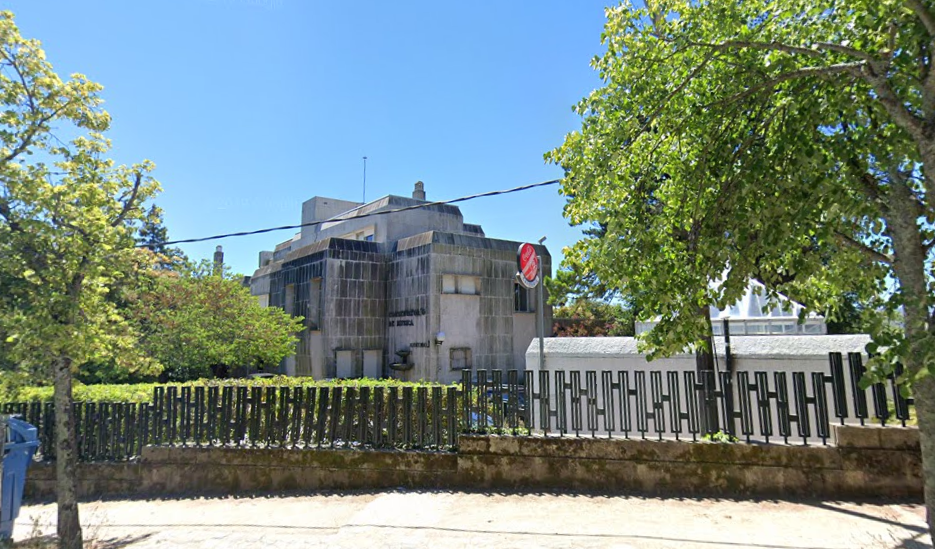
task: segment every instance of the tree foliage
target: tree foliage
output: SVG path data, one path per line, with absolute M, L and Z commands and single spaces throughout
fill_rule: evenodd
M 580 300 L 594 300 L 608 302 L 620 297 L 618 289 L 609 285 L 599 278 L 587 261 L 567 261 L 562 264 L 553 277 L 545 279 L 550 303 L 560 306 L 570 305 Z M 582 231 L 582 240 L 598 241 L 606 236 L 606 226 L 597 224 Z
M 142 335 L 140 345 L 145 353 L 163 365 L 165 380 L 184 381 L 213 376 L 237 366 L 247 366 L 261 369 L 274 367 L 285 357 L 295 352 L 296 335 L 302 328 L 302 319 L 292 317 L 279 308 L 264 308 L 237 280 L 207 273 L 207 265 L 183 273 L 155 271 L 151 273 L 150 280 L 130 308 L 130 316 L 137 324 Z
M 644 346 L 655 355 L 671 353 L 705 341 L 711 328 L 699 312 L 712 303 L 722 308 L 739 299 L 750 277 L 763 281 L 772 296 L 781 291 L 833 316 L 843 293 L 851 292 L 869 311 L 880 312 L 870 323 L 875 375 L 892 373 L 898 361 L 906 366 L 900 381 L 912 386 L 919 412 L 930 522 L 935 521 L 935 362 L 932 260 L 935 233 L 935 8 L 929 0 L 769 1 L 661 1 L 640 10 L 627 3 L 608 10 L 602 41 L 607 51 L 592 62 L 605 84 L 575 106 L 584 124 L 547 157 L 567 170 L 561 191 L 569 198 L 564 212 L 573 224 L 607 227 L 603 238 L 584 239 L 565 255 L 568 268 L 590 273 L 620 292 L 638 294 L 646 316 L 661 315 L 661 323 L 645 337 Z M 895 327 L 888 317 L 900 312 L 903 323 Z
M 184 270 L 189 263 L 188 257 L 180 248 L 168 246 L 168 231 L 163 222 L 163 210 L 154 204 L 148 209 L 148 214 L 141 224 L 137 238 L 138 244 L 155 254 L 157 268 L 165 270 Z

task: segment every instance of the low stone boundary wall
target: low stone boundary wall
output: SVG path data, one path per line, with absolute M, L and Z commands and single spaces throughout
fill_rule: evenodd
M 524 488 L 629 491 L 705 495 L 860 497 L 922 497 L 921 456 L 916 429 L 861 427 L 837 427 L 839 446 L 799 446 L 698 443 L 663 441 L 577 438 L 462 437 L 457 472 L 469 485 L 485 488 Z
M 921 499 L 923 486 L 918 431 L 911 428 L 835 426 L 835 446 L 801 446 L 730 444 L 583 438 L 558 438 L 461 435 L 458 453 L 405 452 L 360 450 L 312 450 L 146 447 L 139 461 L 119 463 L 87 463 L 79 465 L 79 493 L 84 497 L 123 495 L 220 494 L 297 490 L 414 488 L 539 490 L 556 489 L 725 496 L 810 496 L 836 498 L 896 497 Z M 32 464 L 27 477 L 26 498 L 54 496 L 54 465 Z
M 377 489 L 402 486 L 428 488 L 444 485 L 457 471 L 457 455 L 453 453 L 405 452 L 360 450 L 310 450 L 227 448 L 150 447 L 143 448 L 142 459 L 130 462 L 110 462 L 82 463 L 78 464 L 79 494 L 83 497 L 95 497 L 112 495 L 225 494 L 265 491 L 348 489 Z M 49 497 L 55 494 L 54 463 L 31 464 L 27 476 L 25 497 Z

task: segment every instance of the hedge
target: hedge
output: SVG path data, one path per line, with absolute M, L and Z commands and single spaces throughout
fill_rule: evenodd
M 394 379 L 363 379 L 317 380 L 307 377 L 277 376 L 269 378 L 225 379 L 205 379 L 182 383 L 155 383 L 84 385 L 77 382 L 73 389 L 74 402 L 85 402 L 130 403 L 151 402 L 155 387 L 238 386 L 315 387 L 324 387 L 341 386 L 345 387 L 382 386 L 386 387 L 421 386 L 444 386 L 443 384 L 426 382 L 406 382 Z M 32 402 L 36 401 L 47 402 L 52 401 L 54 389 L 50 386 L 26 386 L 6 391 L 4 402 Z

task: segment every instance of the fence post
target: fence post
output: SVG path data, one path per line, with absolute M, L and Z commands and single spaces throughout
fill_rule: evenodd
M 713 352 L 713 336 L 709 336 L 707 343 L 708 348 L 698 347 L 695 352 L 696 368 L 701 384 L 698 393 L 701 424 L 704 434 L 713 434 L 719 431 L 718 418 L 718 403 L 715 395 L 716 387 L 716 381 Z M 710 311 L 708 306 L 702 306 L 699 313 L 703 315 L 710 331 L 711 324 Z

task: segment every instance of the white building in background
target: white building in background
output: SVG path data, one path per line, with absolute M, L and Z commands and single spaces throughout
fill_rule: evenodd
M 827 335 L 827 326 L 823 316 L 813 313 L 808 313 L 803 324 L 799 324 L 799 316 L 804 306 L 779 293 L 779 305 L 767 309 L 766 286 L 756 281 L 751 281 L 748 285 L 744 296 L 729 308 L 722 310 L 714 306 L 710 306 L 713 333 L 717 336 L 723 335 L 723 320 L 728 319 L 731 336 L 754 335 Z M 637 334 L 647 332 L 658 323 L 654 321 L 636 322 L 635 330 Z

